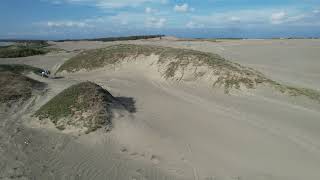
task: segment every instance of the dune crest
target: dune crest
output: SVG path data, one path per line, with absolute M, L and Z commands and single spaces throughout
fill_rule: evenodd
M 105 67 L 118 67 L 125 66 L 129 64 L 138 64 L 146 75 L 152 65 L 154 68 L 163 79 L 182 82 L 193 81 L 197 81 L 205 83 L 210 87 L 222 87 L 226 94 L 233 90 L 241 90 L 254 89 L 261 85 L 273 88 L 277 91 L 292 96 L 304 96 L 314 100 L 320 102 L 320 92 L 311 89 L 289 86 L 277 82 L 267 77 L 258 71 L 227 60 L 216 54 L 208 53 L 194 50 L 148 45 L 118 44 L 120 45 L 113 45 L 103 48 L 85 51 L 67 61 L 59 68 L 57 72 L 67 72 L 71 73 L 84 70 L 88 71 Z

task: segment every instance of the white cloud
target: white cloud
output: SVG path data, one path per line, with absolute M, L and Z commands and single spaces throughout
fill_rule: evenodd
M 278 12 L 271 14 L 271 23 L 274 24 L 282 24 L 286 18 L 287 14 L 285 12 L 281 11 L 282 12 Z
M 161 5 L 162 4 L 166 4 L 169 3 L 169 0 L 160 0 Z
M 58 5 L 62 4 L 62 2 L 58 0 L 55 0 L 51 2 L 54 3 L 52 4 Z
M 203 24 L 199 24 L 194 22 L 195 21 L 189 21 L 186 25 L 186 27 L 191 29 L 198 28 L 202 28 L 205 26 Z
M 145 8 L 145 13 L 149 14 L 154 13 L 158 12 L 156 11 L 158 10 L 148 7 Z
M 58 1 L 61 2 L 63 2 L 75 4 L 81 4 L 88 5 L 92 6 L 92 5 L 96 6 L 100 8 L 107 9 L 118 8 L 129 7 L 133 7 L 141 5 L 145 3 L 152 2 L 156 2 L 160 3 L 164 4 L 168 2 L 167 0 L 162 0 L 159 2 L 159 0 L 42 0 L 45 1 L 50 1 L 48 2 L 54 3 Z
M 207 15 L 191 15 L 190 21 L 195 22 L 202 24 L 207 28 L 216 28 L 233 27 L 231 28 L 238 27 L 247 27 L 251 28 L 255 26 L 266 27 L 271 25 L 275 25 L 288 26 L 286 25 L 295 26 L 316 26 L 320 24 L 320 11 L 319 14 L 312 12 L 308 12 L 302 11 L 298 9 L 287 9 L 284 11 L 280 9 L 266 8 L 267 9 L 262 9 L 230 11 L 218 12 Z
M 188 28 L 195 28 L 196 24 L 193 22 L 191 21 L 187 23 L 186 26 Z
M 216 28 L 230 26 L 234 26 L 236 22 L 236 24 L 241 23 L 242 26 L 249 26 L 253 24 L 262 24 L 269 23 L 270 11 L 264 10 L 240 10 L 236 11 L 228 11 L 216 13 L 214 13 L 207 15 L 195 15 L 191 16 L 191 21 L 197 22 L 204 25 L 209 28 Z
M 123 25 L 128 25 L 125 27 L 130 27 L 130 28 L 143 26 L 144 24 L 144 20 L 149 16 L 144 13 L 120 13 L 112 16 L 108 16 L 104 17 L 104 23 L 99 25 L 109 24 L 118 27 L 116 26 Z
M 235 22 L 240 22 L 241 19 L 240 18 L 235 16 L 231 16 L 229 19 L 230 21 Z
M 89 27 L 89 25 L 88 24 L 84 22 L 72 21 L 49 21 L 45 24 L 49 27 L 81 27 L 79 28 L 85 27 Z
M 185 4 L 179 5 L 175 5 L 174 7 L 174 11 L 179 12 L 183 12 L 192 11 L 195 9 L 193 8 L 189 8 L 189 6 L 186 2 Z
M 152 11 L 153 10 L 149 7 L 145 8 L 145 10 L 146 13 L 151 13 Z
M 303 14 L 298 14 L 300 15 L 296 15 L 288 16 L 285 20 L 285 22 L 288 23 L 298 22 L 306 18 L 311 17 L 309 15 Z
M 88 27 L 95 27 L 95 29 L 99 29 L 107 27 L 112 27 L 115 29 L 135 29 L 148 27 L 155 28 L 160 28 L 164 26 L 166 22 L 166 18 L 160 17 L 150 17 L 150 14 L 149 14 L 142 12 L 137 13 L 127 12 L 122 12 L 111 16 L 93 17 L 92 18 L 84 19 L 80 22 L 82 22 Z M 77 21 L 50 21 L 50 22 L 49 26 L 54 27 L 60 27 L 65 26 L 63 27 L 71 26 L 71 25 L 75 26 L 79 24 L 78 26 L 84 25 Z M 44 25 L 44 24 L 45 23 L 39 23 L 37 24 Z M 45 25 L 48 26 L 48 22 Z
M 122 31 L 124 30 L 132 32 L 136 29 L 142 29 L 151 28 L 147 30 L 153 30 L 157 28 L 176 29 L 182 28 L 196 29 L 205 28 L 252 28 L 256 27 L 267 28 L 272 25 L 283 26 L 320 26 L 320 14 L 314 14 L 312 11 L 308 13 L 294 9 L 286 9 L 286 11 L 282 11 L 281 9 L 274 9 L 270 8 L 262 9 L 215 12 L 207 15 L 196 15 L 193 13 L 182 14 L 178 15 L 171 10 L 165 11 L 167 10 L 158 11 L 161 9 L 154 9 L 145 5 L 145 9 L 136 12 L 128 11 L 121 11 L 113 15 L 90 17 L 86 19 L 69 19 L 55 20 L 53 19 L 36 23 L 36 25 L 48 28 L 46 29 L 71 30 L 77 30 L 82 31 L 86 30 L 91 31 L 103 31 L 100 29 L 106 29 Z
M 97 1 L 97 6 L 101 8 L 108 8 L 106 9 L 115 8 L 119 8 L 133 6 L 137 6 L 144 3 L 150 1 L 148 0 L 120 0 L 122 1 L 118 0 L 94 0 Z
M 145 12 L 137 13 L 123 12 L 112 16 L 108 16 L 102 17 L 95 19 L 96 18 L 85 20 L 85 22 L 89 22 L 97 27 L 102 27 L 106 26 L 115 27 L 119 29 L 128 29 L 126 28 L 132 29 L 136 29 L 148 27 L 151 28 L 160 28 L 164 26 L 166 22 L 166 18 L 160 17 L 150 17 L 150 14 L 144 13 Z
M 150 17 L 152 18 L 147 18 L 146 22 L 146 26 L 148 27 L 155 28 L 161 28 L 165 25 L 166 21 L 166 19 L 164 18 L 158 18 Z
M 313 16 L 312 14 L 308 14 L 300 13 L 299 14 L 295 13 L 288 14 L 282 11 L 280 12 L 278 12 L 271 14 L 271 23 L 274 24 L 294 24 L 298 25 L 299 23 L 301 24 L 305 23 L 303 21 L 309 18 L 312 18 Z

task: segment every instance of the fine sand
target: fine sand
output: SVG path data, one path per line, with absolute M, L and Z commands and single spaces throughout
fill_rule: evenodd
M 287 180 L 320 179 L 320 103 L 304 97 L 290 97 L 275 91 L 268 87 L 226 94 L 218 88 L 212 89 L 202 82 L 177 82 L 165 80 L 157 72 L 153 57 L 142 58 L 138 61 L 127 63 L 111 68 L 107 67 L 87 72 L 83 71 L 71 74 L 63 73 L 56 79 L 45 79 L 33 74 L 28 74 L 31 78 L 48 84 L 48 91 L 43 95 L 34 96 L 16 110 L 13 106 L 12 111 L 0 111 L 0 179 L 90 179 L 133 180 L 148 179 L 165 180 L 169 179 L 218 180 Z M 0 64 L 15 63 L 22 63 L 48 69 L 53 73 L 69 58 L 74 56 L 82 49 L 92 49 L 118 43 L 150 44 L 182 48 L 186 48 L 215 53 L 233 61 L 258 70 L 270 78 L 286 84 L 320 90 L 320 40 L 227 40 L 220 42 L 196 41 L 181 41 L 165 38 L 161 40 L 147 40 L 105 43 L 99 42 L 71 42 L 55 43 L 54 47 L 65 49 L 67 51 L 40 56 L 10 59 L 0 59 Z M 58 93 L 72 85 L 87 80 L 94 82 L 106 89 L 115 97 L 134 97 L 136 113 L 120 114 L 113 119 L 114 128 L 108 133 L 101 129 L 89 134 L 81 134 L 71 129 L 61 132 L 48 122 L 42 123 L 30 116 Z

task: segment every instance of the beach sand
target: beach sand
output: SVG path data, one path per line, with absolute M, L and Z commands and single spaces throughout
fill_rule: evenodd
M 217 180 L 221 179 L 252 180 L 285 180 L 320 179 L 320 103 L 303 97 L 292 97 L 284 95 L 269 88 L 258 88 L 254 90 L 225 94 L 217 88 L 209 88 L 203 82 L 179 82 L 163 80 L 152 64 L 153 59 L 142 59 L 138 61 L 124 64 L 115 69 L 105 68 L 87 72 L 83 71 L 71 74 L 65 73 L 58 79 L 45 79 L 33 74 L 27 76 L 48 84 L 48 90 L 43 96 L 34 96 L 15 112 L 1 112 L 0 117 L 0 179 L 120 179 L 150 179 L 165 180 L 170 179 Z M 216 53 L 232 61 L 258 70 L 270 78 L 286 84 L 320 90 L 320 40 L 225 40 L 221 42 L 193 41 L 181 41 L 163 38 L 162 40 L 144 40 L 106 43 L 98 42 L 69 42 L 55 43 L 54 47 L 65 49 L 69 51 L 39 56 L 9 59 L 0 59 L 0 64 L 15 63 L 22 63 L 48 69 L 55 72 L 61 64 L 77 53 L 79 49 L 91 49 L 119 43 L 148 44 L 192 49 L 207 52 Z M 101 129 L 87 135 L 59 131 L 49 123 L 41 123 L 30 116 L 39 108 L 64 89 L 74 84 L 88 80 L 94 82 L 108 90 L 114 97 L 129 97 L 134 99 L 136 112 L 123 114 L 113 119 L 114 128 L 107 133 Z

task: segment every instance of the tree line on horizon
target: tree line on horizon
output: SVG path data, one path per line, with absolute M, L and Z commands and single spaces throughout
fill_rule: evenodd
M 165 36 L 166 35 L 140 35 L 136 36 L 132 36 L 116 37 L 111 37 L 101 38 L 85 39 L 70 39 L 58 40 L 54 42 L 58 42 L 75 41 L 101 41 L 105 42 L 114 41 L 118 41 L 135 40 L 144 39 L 161 38 Z

